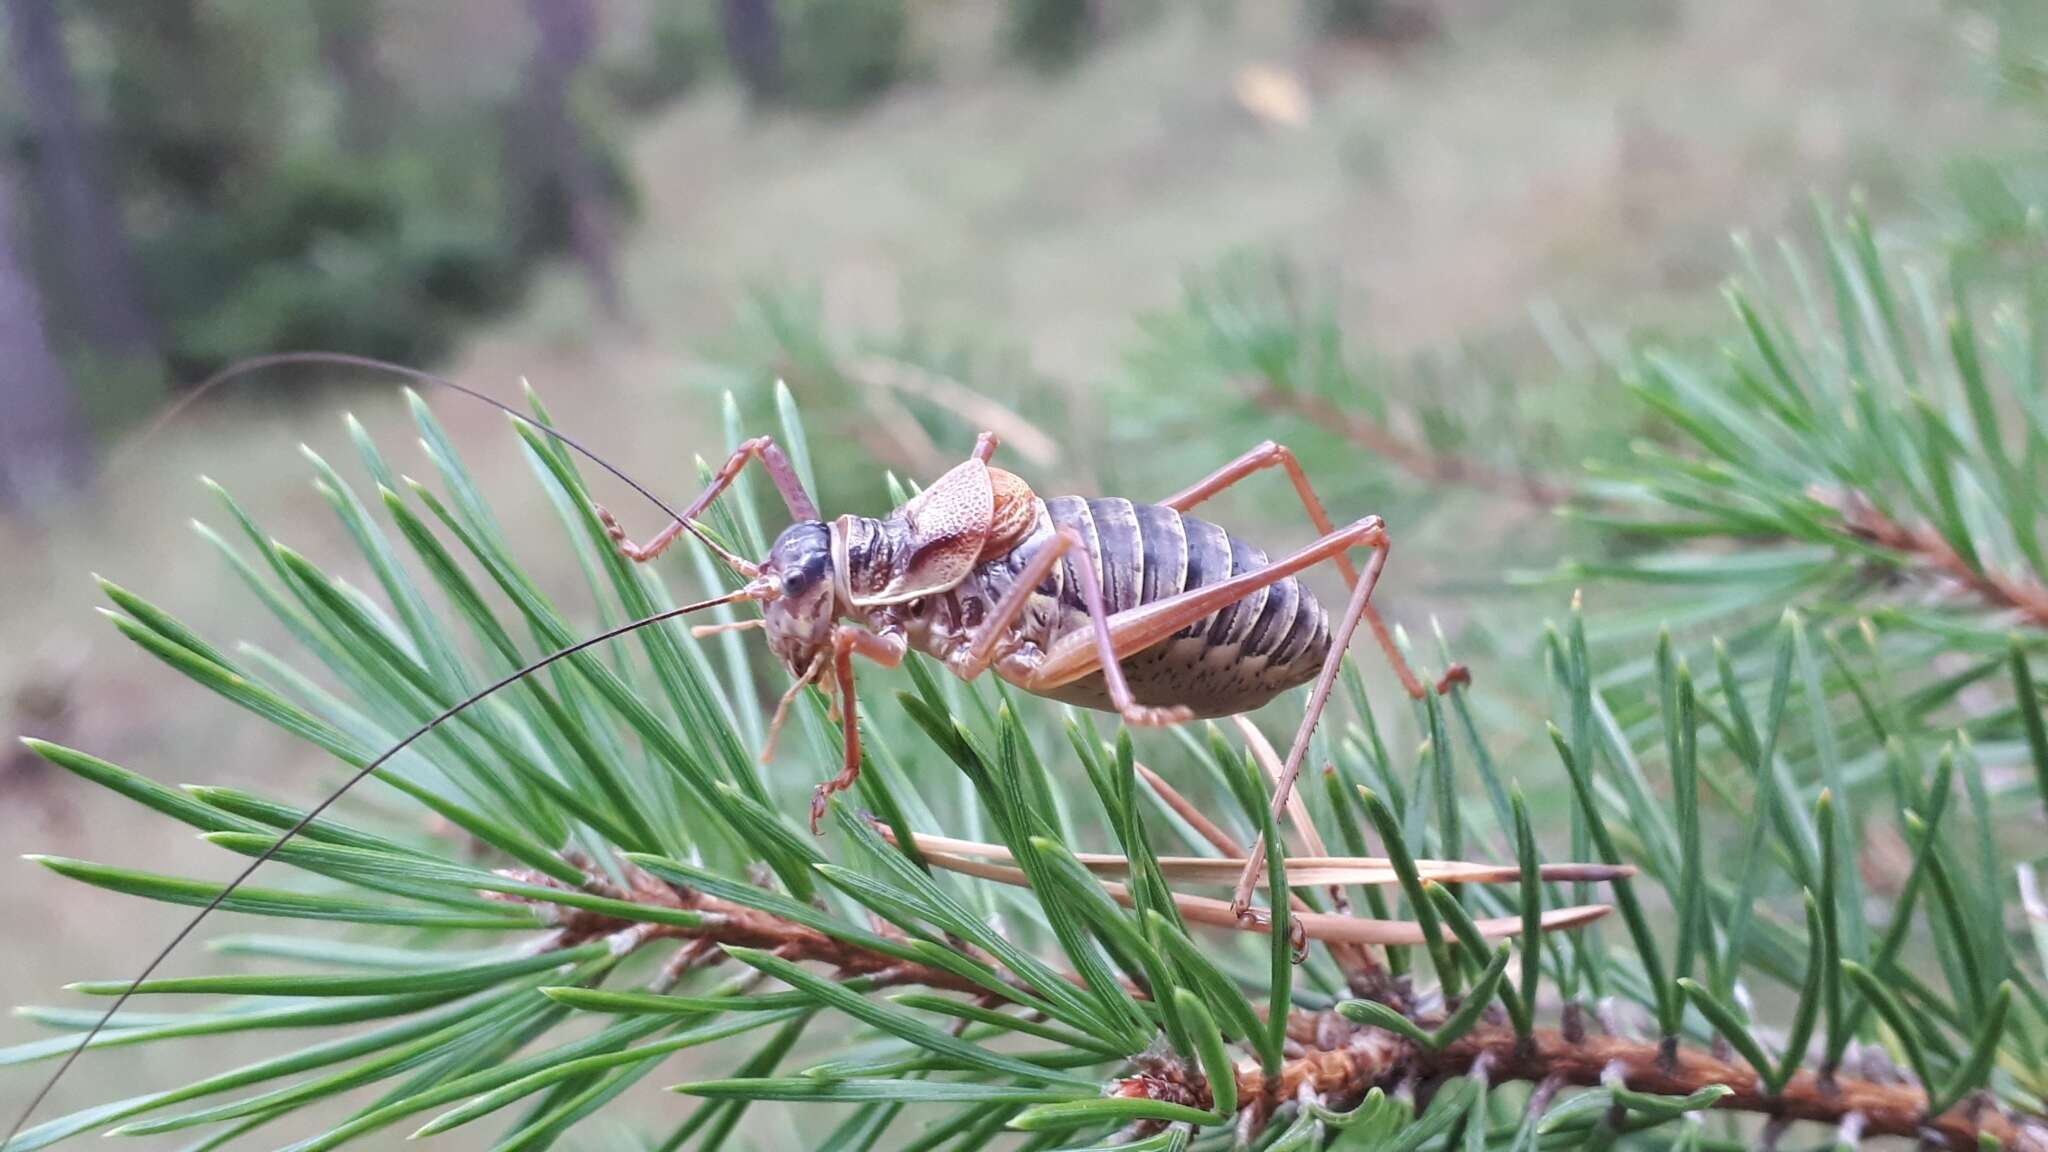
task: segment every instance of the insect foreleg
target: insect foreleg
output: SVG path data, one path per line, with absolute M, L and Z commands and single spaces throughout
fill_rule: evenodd
M 965 659 L 949 662 L 952 671 L 963 680 L 973 680 L 996 659 L 998 648 L 1051 570 L 1079 539 L 1072 529 L 1063 529 L 1032 555 L 984 621 L 969 647 Z
M 852 657 L 857 654 L 886 667 L 894 667 L 900 664 L 908 648 L 907 638 L 900 632 L 878 634 L 852 624 L 841 624 L 833 631 L 832 646 L 833 673 L 840 706 L 844 743 L 843 767 L 839 775 L 818 785 L 814 791 L 811 815 L 812 832 L 818 834 L 830 795 L 854 785 L 863 765 Z
M 818 510 L 787 457 L 771 437 L 762 436 L 744 442 L 719 469 L 709 486 L 659 533 L 644 545 L 631 541 L 612 514 L 600 506 L 596 510 L 608 533 L 628 558 L 636 562 L 648 562 L 662 553 L 686 530 L 716 552 L 727 566 L 751 578 L 757 567 L 716 544 L 697 526 L 697 519 L 734 481 L 749 460 L 758 458 L 771 477 L 795 520 L 818 520 Z
M 1255 473 L 1278 466 L 1285 470 L 1315 529 L 1325 537 L 1337 531 L 1326 509 L 1294 453 L 1285 446 L 1268 439 L 1198 483 L 1161 501 L 1163 505 L 1184 513 Z M 1376 608 L 1368 605 L 1365 618 L 1410 698 L 1419 699 L 1429 691 L 1422 680 L 1411 669 Z M 1348 586 L 1355 588 L 1361 576 L 1347 552 L 1338 552 L 1334 558 Z M 1444 678 L 1449 681 L 1456 670 Z

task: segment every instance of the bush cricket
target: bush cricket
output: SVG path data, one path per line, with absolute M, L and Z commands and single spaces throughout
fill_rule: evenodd
M 770 648 L 796 679 L 776 718 L 805 683 L 819 682 L 838 704 L 844 736 L 843 771 L 815 789 L 811 820 L 815 830 L 831 794 L 854 783 L 862 764 L 854 691 L 854 655 L 892 667 L 914 648 L 968 681 L 989 670 L 1028 693 L 1120 715 L 1127 724 L 1153 726 L 1248 712 L 1313 679 L 1316 684 L 1272 797 L 1276 820 L 1283 812 L 1350 641 L 1361 620 L 1368 621 L 1406 690 L 1418 699 L 1430 690 L 1409 667 L 1370 600 L 1389 553 L 1388 533 L 1377 515 L 1336 529 L 1292 452 L 1268 440 L 1182 492 L 1152 504 L 1119 498 L 1039 497 L 1022 478 L 991 465 L 997 437 L 984 431 L 970 457 L 882 519 L 846 514 L 827 522 L 772 437 L 742 443 L 696 500 L 646 545 L 633 542 L 609 511 L 599 514 L 622 551 L 634 561 L 651 561 L 687 530 L 703 539 L 694 522 L 753 460 L 768 472 L 794 520 L 758 564 L 717 549 L 763 606 L 763 616 L 744 625 L 765 630 Z M 1280 560 L 1187 511 L 1244 478 L 1276 466 L 1285 470 L 1320 537 Z M 1353 591 L 1336 626 L 1297 574 L 1325 560 L 1338 563 Z M 1263 863 L 1262 846 L 1253 848 L 1232 903 L 1243 914 Z M 1356 547 L 1372 550 L 1362 574 L 1347 556 Z

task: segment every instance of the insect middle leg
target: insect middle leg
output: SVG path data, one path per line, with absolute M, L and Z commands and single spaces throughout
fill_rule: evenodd
M 1196 484 L 1161 501 L 1162 505 L 1184 513 L 1254 474 L 1277 466 L 1285 470 L 1312 524 L 1323 537 L 1333 534 L 1337 529 L 1294 453 L 1286 446 L 1267 439 Z M 1429 691 L 1423 680 L 1412 670 L 1376 607 L 1367 604 L 1365 619 L 1410 698 L 1420 699 Z M 1338 552 L 1333 558 L 1349 587 L 1356 588 L 1361 575 L 1347 552 Z M 1463 672 L 1455 665 L 1439 686 L 1440 691 Z
M 1112 703 L 1126 722 L 1147 727 L 1180 723 L 1193 718 L 1193 711 L 1183 706 L 1151 706 L 1137 703 L 1121 671 L 1121 655 L 1114 640 L 1093 558 L 1076 528 L 1063 526 L 1032 555 L 983 624 L 963 660 L 952 663 L 953 672 L 971 681 L 995 660 L 998 647 L 1047 575 L 1066 554 L 1079 549 L 1083 557 L 1074 567 L 1090 622 L 1090 633 Z
M 662 554 L 686 529 L 715 550 L 729 567 L 748 576 L 755 575 L 755 566 L 713 543 L 696 525 L 697 518 L 731 485 L 749 460 L 758 458 L 769 473 L 795 520 L 817 520 L 818 511 L 788 458 L 771 437 L 761 436 L 742 443 L 719 469 L 710 485 L 670 524 L 644 545 L 631 540 L 612 514 L 601 506 L 595 509 L 609 536 L 617 543 L 622 553 L 635 562 L 647 562 Z

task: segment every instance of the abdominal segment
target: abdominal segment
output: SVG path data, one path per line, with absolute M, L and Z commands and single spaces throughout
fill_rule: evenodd
M 1062 526 L 1077 528 L 1091 555 L 1071 551 L 1052 571 L 1002 645 L 997 669 L 1005 678 L 1053 699 L 1093 709 L 1114 710 L 1100 670 L 1053 688 L 1033 687 L 1028 676 L 1037 656 L 1070 634 L 1092 629 L 1074 564 L 1096 562 L 1107 613 L 1111 616 L 1262 568 L 1269 562 L 1265 552 L 1210 523 L 1163 506 L 1121 500 L 1060 497 L 1047 500 L 1040 527 L 1011 554 L 988 564 L 951 594 L 947 615 L 959 623 L 986 616 L 1036 549 Z M 1140 705 L 1185 705 L 1204 718 L 1246 712 L 1315 677 L 1330 650 L 1328 614 L 1296 577 L 1286 577 L 1190 624 L 1164 640 L 1121 661 L 1125 678 Z

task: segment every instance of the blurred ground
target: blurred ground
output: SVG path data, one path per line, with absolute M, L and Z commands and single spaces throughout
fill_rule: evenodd
M 853 119 L 752 119 L 728 91 L 694 94 L 632 147 L 646 201 L 624 268 L 636 328 L 597 327 L 575 281 L 551 278 L 520 317 L 479 336 L 454 372 L 507 398 L 530 376 L 563 423 L 663 493 L 694 486 L 690 454 L 718 440 L 695 379 L 750 285 L 816 283 L 835 326 L 894 328 L 902 319 L 1021 344 L 1039 370 L 1078 389 L 1114 375 L 1135 313 L 1171 302 L 1181 271 L 1239 246 L 1282 248 L 1344 273 L 1358 338 L 1400 353 L 1515 326 L 1538 298 L 1611 324 L 1688 327 L 1715 320 L 1730 228 L 1767 232 L 1795 223 L 1814 189 L 1838 198 L 1860 185 L 1881 210 L 1929 189 L 1948 156 L 2004 145 L 2013 131 L 1988 104 L 1944 7 L 1932 1 L 1582 0 L 1541 5 L 1450 0 L 1437 38 L 1398 50 L 1307 45 L 1284 5 L 1241 4 L 1233 22 L 1190 8 L 1109 46 L 1068 77 L 1048 82 L 992 64 L 986 51 L 930 51 L 930 76 Z M 169 781 L 252 782 L 310 793 L 333 769 L 151 662 L 90 614 L 95 569 L 157 599 L 211 636 L 277 642 L 185 520 L 223 518 L 191 477 L 216 475 L 280 538 L 325 559 L 338 533 L 294 449 L 308 439 L 339 464 L 350 457 L 332 392 L 311 405 L 247 384 L 116 463 L 99 493 L 35 526 L 0 523 L 0 691 L 57 680 L 70 691 L 9 725 L 64 740 Z M 75 887 L 19 864 L 0 897 L 0 1001 L 52 1003 L 63 980 L 126 974 L 179 916 Z M 0 768 L 0 846 L 212 875 L 232 867 L 175 828 L 29 764 Z M 522 467 L 496 415 L 442 398 L 436 403 L 521 537 L 548 540 L 546 525 L 521 525 Z M 1306 122 L 1280 127 L 1249 114 L 1234 88 L 1247 65 L 1299 79 Z M 144 1060 L 96 1054 L 46 1114 L 109 1094 L 109 1082 L 161 1083 Z M 352 392 L 345 403 L 388 432 L 400 413 L 389 389 Z M 983 16 L 957 5 L 942 33 L 985 46 Z M 1452 544 L 1426 541 L 1403 561 L 1438 568 Z M 0 1076 L 0 1107 L 15 1107 L 32 1078 Z M 401 435 L 385 442 L 402 467 L 418 467 Z M 653 527 L 652 513 L 617 499 L 632 525 Z M 0 1043 L 37 1034 L 10 1021 Z

